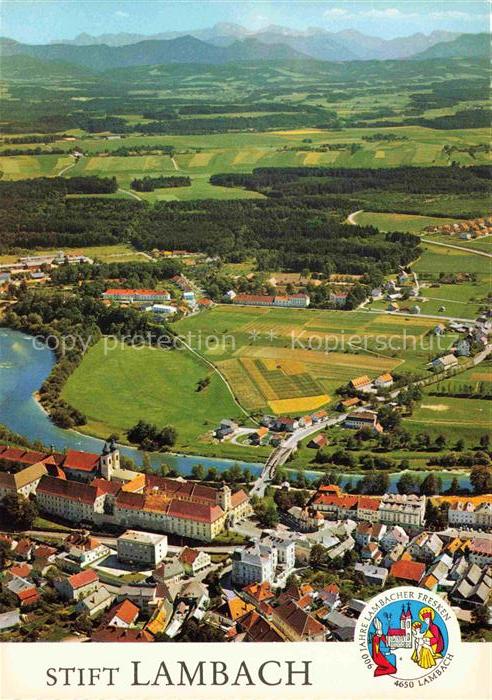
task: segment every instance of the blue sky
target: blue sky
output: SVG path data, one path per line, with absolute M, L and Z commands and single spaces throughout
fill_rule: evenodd
M 93 34 L 127 32 L 149 34 L 166 31 L 182 31 L 204 28 L 219 22 L 235 22 L 253 30 L 270 24 L 277 24 L 304 29 L 311 26 L 318 26 L 333 31 L 352 28 L 374 35 L 390 38 L 418 32 L 430 33 L 434 29 L 463 32 L 488 31 L 489 0 L 289 0 L 146 0 L 2 0 L 0 13 L 1 23 L 1 35 L 30 43 L 43 43 L 58 39 L 70 39 L 82 32 Z

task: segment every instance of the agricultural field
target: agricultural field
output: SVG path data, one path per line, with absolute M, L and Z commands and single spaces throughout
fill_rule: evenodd
M 491 417 L 491 406 L 490 401 L 477 399 L 468 399 L 428 395 L 430 390 L 428 387 L 419 407 L 415 409 L 412 416 L 404 419 L 402 425 L 413 433 L 428 433 L 432 436 L 443 434 L 451 441 L 461 438 L 465 439 L 470 445 L 476 446 L 481 436 L 489 432 Z
M 430 226 L 436 226 L 456 223 L 459 219 L 424 216 L 410 214 L 373 212 L 367 211 L 363 211 L 352 218 L 352 221 L 358 225 L 364 226 L 371 225 L 384 232 L 391 231 L 401 231 L 418 234 L 424 231 L 425 227 Z
M 124 345 L 105 351 L 105 344 L 101 341 L 90 349 L 63 389 L 63 398 L 87 415 L 87 423 L 82 429 L 89 434 L 105 437 L 113 432 L 125 440 L 124 431 L 143 419 L 159 426 L 172 425 L 178 430 L 177 448 L 185 450 L 198 444 L 202 436 L 213 429 L 223 417 L 239 418 L 241 413 L 221 379 L 187 351 L 167 351 L 154 348 L 134 348 Z M 197 392 L 197 382 L 210 374 L 210 383 L 204 390 Z
M 489 267 L 489 263 L 485 257 L 466 252 L 461 250 L 435 245 L 426 242 L 422 243 L 423 253 L 419 259 L 413 264 L 412 268 L 419 274 L 424 276 L 435 277 L 439 272 L 448 273 L 468 272 L 471 273 L 487 273 Z
M 364 374 L 374 377 L 383 372 L 397 369 L 423 372 L 426 364 L 432 358 L 432 349 L 423 340 L 436 323 L 433 319 L 393 316 L 363 312 L 339 312 L 331 311 L 237 307 L 225 305 L 178 322 L 174 326 L 180 336 L 215 364 L 229 381 L 239 401 L 250 410 L 267 409 L 275 413 L 302 413 L 336 402 L 335 389 L 352 378 Z

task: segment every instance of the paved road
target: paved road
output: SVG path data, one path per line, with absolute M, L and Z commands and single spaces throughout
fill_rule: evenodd
M 282 442 L 282 444 L 271 453 L 261 473 L 250 492 L 251 495 L 263 496 L 266 488 L 273 478 L 276 469 L 280 466 L 284 464 L 292 453 L 297 447 L 299 442 L 316 433 L 326 428 L 334 425 L 343 422 L 348 414 L 335 414 L 321 423 L 317 423 L 307 427 L 298 429 Z
M 434 241 L 429 239 L 421 238 L 422 242 L 434 245 L 445 247 L 462 251 L 473 254 L 480 255 L 487 258 L 492 258 L 492 254 L 487 253 L 487 252 L 469 248 L 462 246 Z

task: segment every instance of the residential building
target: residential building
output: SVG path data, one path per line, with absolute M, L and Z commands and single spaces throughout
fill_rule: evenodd
M 211 565 L 211 558 L 209 554 L 203 551 L 201 551 L 188 547 L 184 547 L 178 557 L 184 568 L 185 573 L 188 575 L 195 575 L 207 568 Z
M 476 564 L 480 566 L 484 566 L 492 564 L 492 535 L 485 536 L 485 535 L 473 538 L 469 547 L 469 559 L 471 563 Z
M 382 588 L 385 584 L 389 572 L 386 568 L 373 565 L 369 563 L 361 563 L 359 562 L 355 564 L 355 571 L 361 573 L 364 577 L 365 580 L 368 585 L 374 585 Z
M 369 410 L 356 410 L 348 415 L 343 424 L 344 428 L 359 430 L 365 428 L 369 428 L 372 432 L 379 433 L 383 432 L 383 429 L 377 419 L 377 413 Z
M 232 578 L 233 584 L 239 587 L 243 587 L 253 583 L 261 583 L 266 582 L 273 583 L 277 564 L 277 549 L 257 544 L 248 548 L 235 549 L 232 555 Z
M 54 585 L 61 597 L 67 600 L 80 600 L 97 589 L 99 585 L 99 579 L 97 573 L 92 569 L 88 569 L 71 576 L 59 578 L 54 581 Z
M 389 373 L 384 373 L 377 377 L 374 381 L 374 386 L 379 389 L 388 389 L 393 385 L 394 381 L 393 376 Z
M 140 611 L 139 607 L 126 598 L 109 611 L 107 618 L 108 620 L 107 625 L 116 627 L 125 628 L 133 626 L 139 617 Z
M 401 559 L 392 565 L 389 574 L 400 582 L 417 585 L 424 575 L 426 568 L 425 564 L 420 562 L 416 562 L 412 560 L 405 560 Z
M 425 496 L 393 494 L 384 494 L 379 505 L 379 521 L 388 525 L 392 524 L 411 527 L 420 527 L 424 524 L 426 501 Z
M 429 563 L 431 562 L 439 555 L 443 548 L 443 542 L 436 533 L 432 533 L 422 532 L 415 538 L 408 548 L 410 553 L 415 559 Z
M 167 554 L 167 536 L 153 533 L 132 530 L 128 530 L 117 539 L 117 552 L 119 560 L 133 564 L 137 564 L 148 567 L 154 567 L 164 560 Z
M 449 594 L 449 598 L 456 604 L 471 609 L 488 604 L 492 590 L 492 569 L 489 567 L 481 567 L 475 563 L 471 563 L 452 589 Z
M 329 302 L 338 308 L 343 308 L 345 307 L 348 295 L 347 293 L 340 293 L 330 292 L 329 298 Z
M 363 375 L 355 378 L 350 381 L 350 385 L 354 390 L 362 392 L 366 392 L 372 388 L 372 382 L 367 375 Z
M 455 355 L 451 354 L 446 355 L 432 360 L 432 367 L 437 371 L 445 371 L 454 368 L 458 366 L 458 361 Z
M 106 556 L 110 553 L 110 549 L 96 538 L 92 536 L 87 532 L 75 532 L 67 536 L 64 541 L 65 548 L 68 552 L 69 558 L 81 567 L 84 567 Z
M 75 608 L 76 612 L 83 615 L 85 614 L 91 617 L 93 617 L 110 607 L 114 599 L 114 595 L 110 593 L 108 589 L 103 585 L 99 584 L 91 593 L 78 602 Z
M 316 642 L 325 641 L 326 633 L 326 628 L 310 614 L 306 612 L 293 600 L 290 600 L 272 609 L 272 622 L 289 641 Z

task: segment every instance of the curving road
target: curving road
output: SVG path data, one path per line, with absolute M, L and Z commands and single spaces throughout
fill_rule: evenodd
M 434 241 L 426 238 L 421 238 L 421 241 L 429 244 L 459 250 L 467 253 L 479 255 L 488 258 L 492 258 L 492 254 L 482 251 L 475 249 L 467 248 L 463 246 Z

